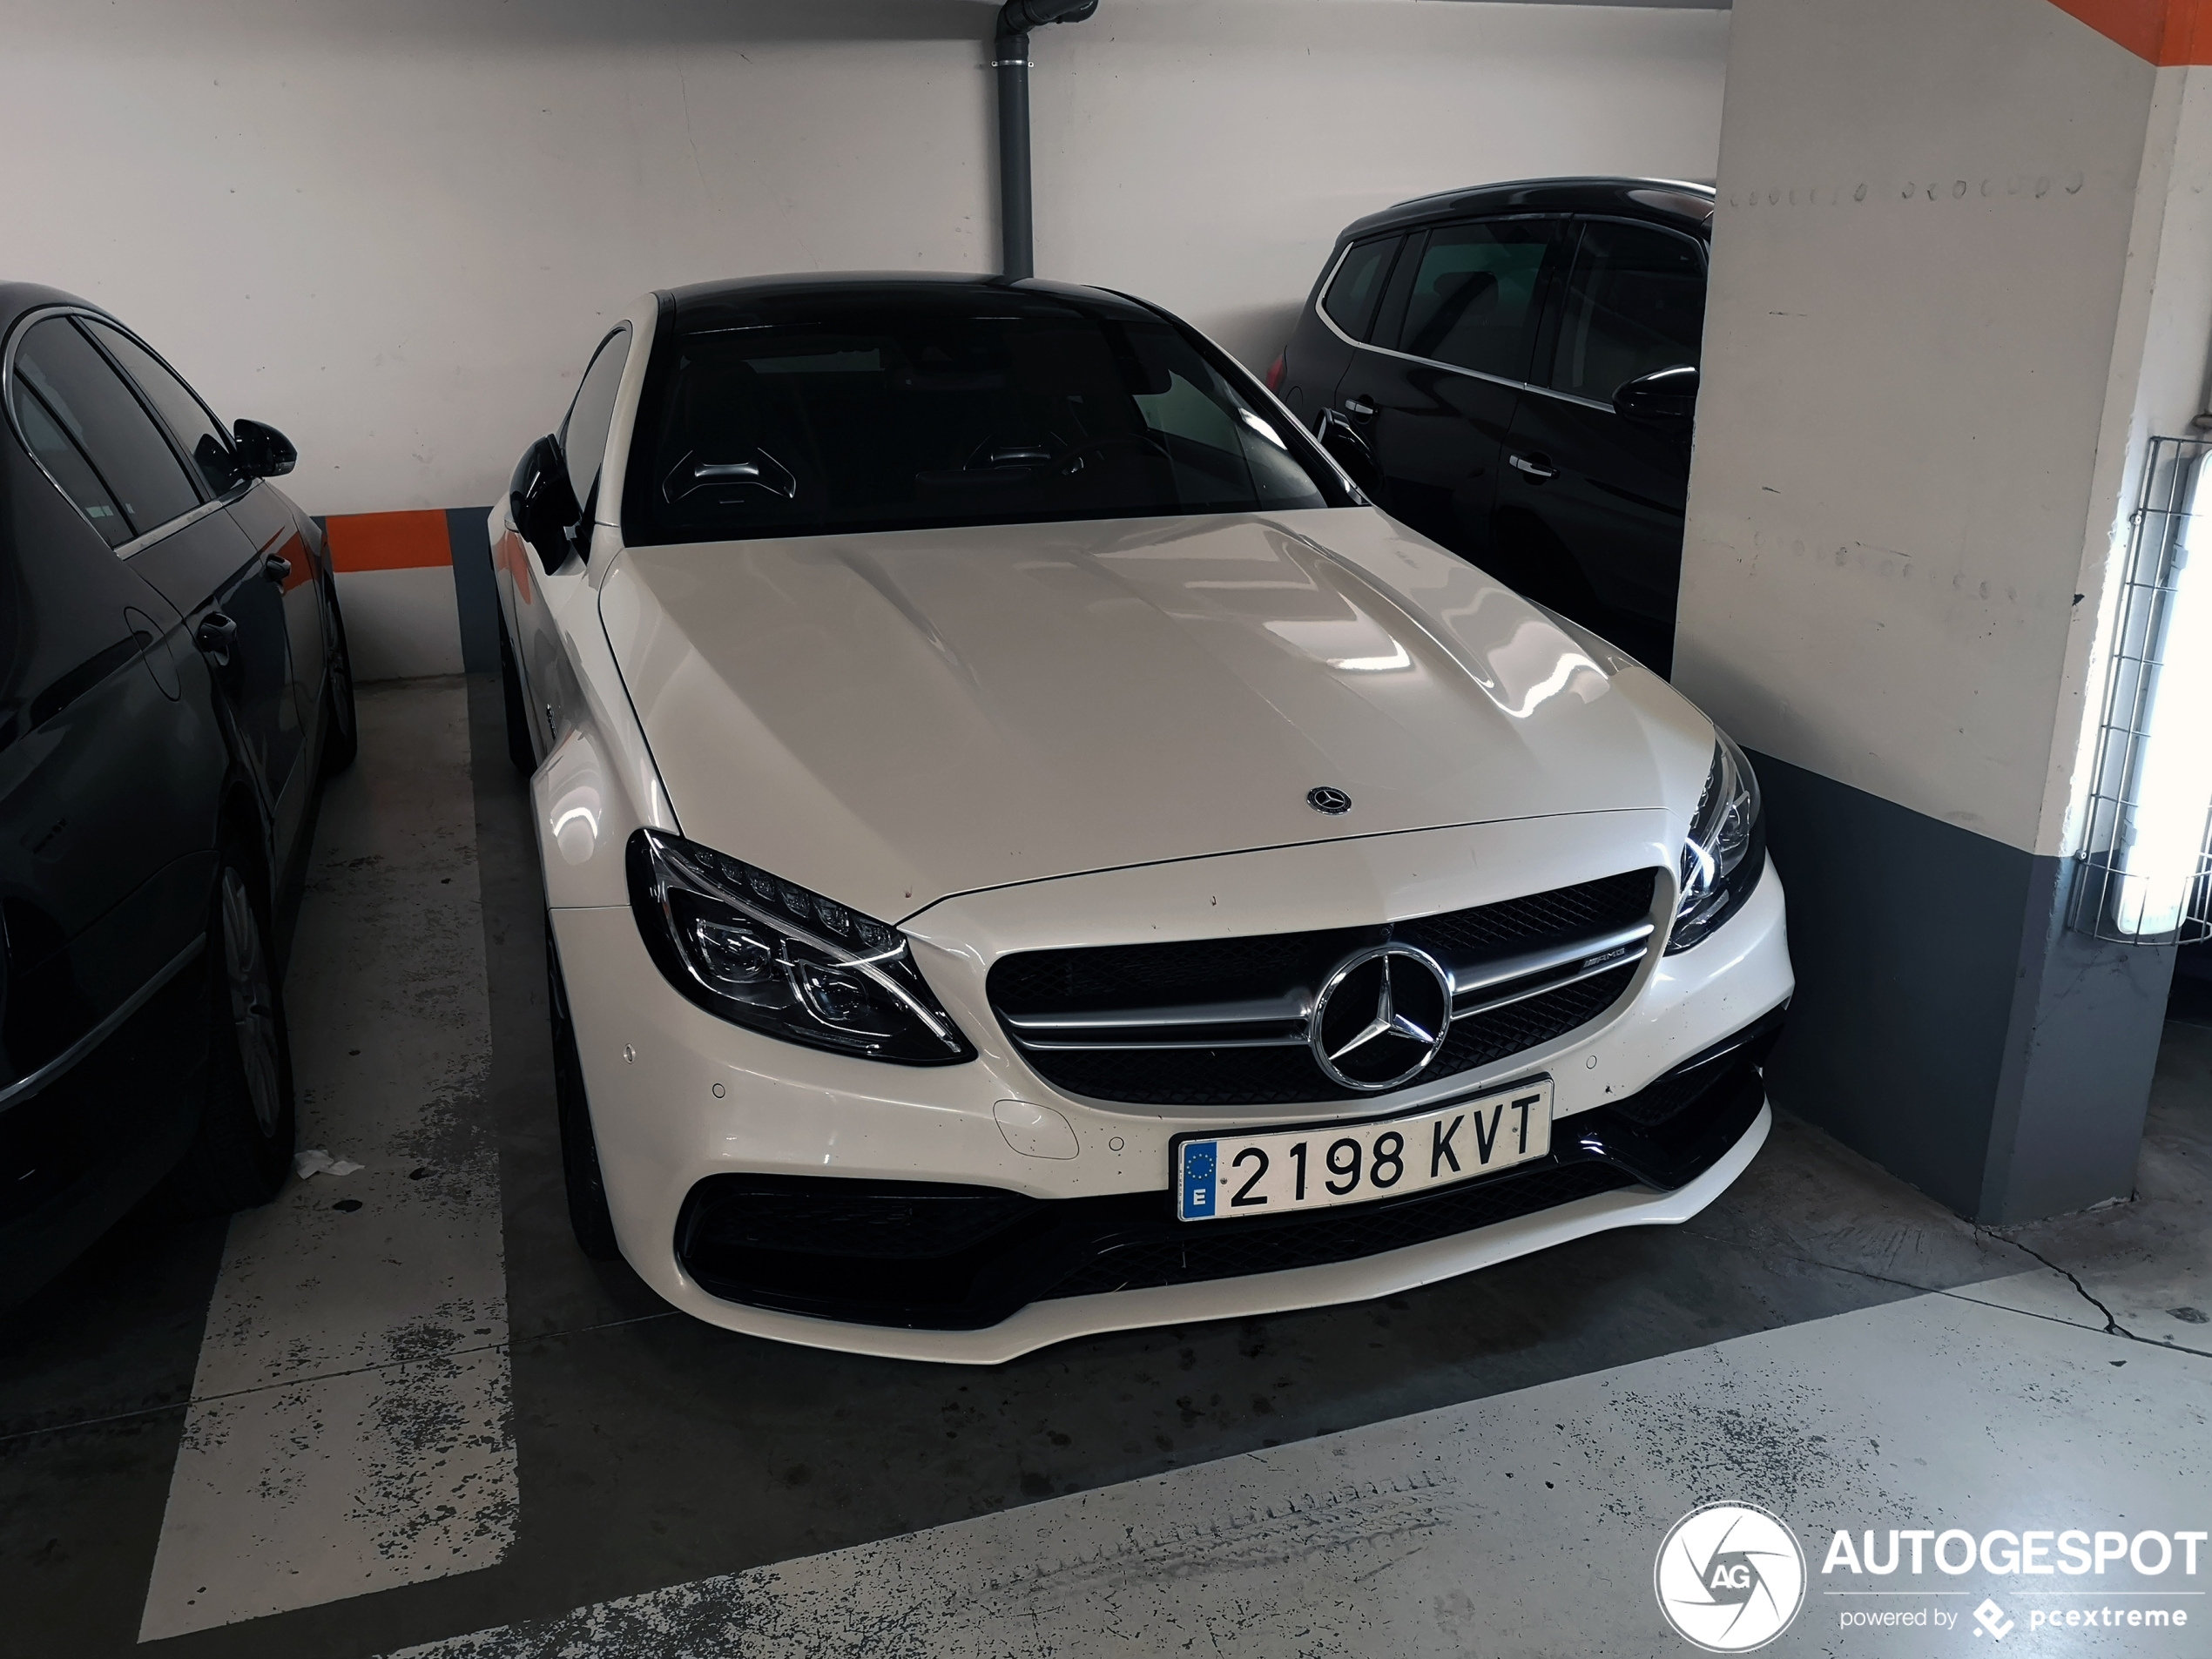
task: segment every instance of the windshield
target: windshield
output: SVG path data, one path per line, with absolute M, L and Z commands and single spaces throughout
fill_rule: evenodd
M 826 299 L 811 319 L 680 331 L 650 378 L 636 428 L 625 496 L 625 537 L 632 545 L 954 525 L 1291 509 L 1345 504 L 1351 499 L 1304 435 L 1169 321 L 1096 314 L 1031 294 L 988 293 L 900 300 L 875 295 Z

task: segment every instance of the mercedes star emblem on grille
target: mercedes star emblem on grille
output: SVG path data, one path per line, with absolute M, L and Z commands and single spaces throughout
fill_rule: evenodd
M 1331 786 L 1318 786 L 1309 790 L 1305 798 L 1308 805 L 1316 811 L 1328 815 L 1339 815 L 1349 811 L 1352 805 L 1351 798 L 1345 792 Z
M 1323 985 L 1309 1019 L 1308 1041 L 1313 1058 L 1325 1076 L 1343 1086 L 1371 1093 L 1408 1082 L 1427 1066 L 1443 1047 L 1452 1020 L 1451 976 L 1433 957 L 1412 946 L 1393 943 L 1358 950 L 1339 963 Z

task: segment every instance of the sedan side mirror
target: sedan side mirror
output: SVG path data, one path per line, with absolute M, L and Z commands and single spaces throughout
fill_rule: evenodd
M 1687 435 L 1693 427 L 1701 374 L 1697 366 L 1684 364 L 1664 368 L 1625 383 L 1615 391 L 1614 409 L 1626 421 L 1662 430 Z
M 255 421 L 241 419 L 233 424 L 239 461 L 244 473 L 250 477 L 275 477 L 288 474 L 295 468 L 299 455 L 295 446 L 274 428 Z
M 519 462 L 510 485 L 509 513 L 517 529 L 536 553 L 548 575 L 556 571 L 578 548 L 576 532 L 583 516 L 570 482 L 566 465 L 556 439 L 550 434 L 533 443 Z

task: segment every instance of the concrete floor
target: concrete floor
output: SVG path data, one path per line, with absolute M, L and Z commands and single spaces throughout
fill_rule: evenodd
M 364 692 L 362 760 L 326 798 L 290 981 L 305 1145 L 360 1160 L 226 1226 L 126 1224 L 0 1331 L 0 1653 L 367 1656 L 413 1649 L 499 1655 L 1091 1652 L 1620 1654 L 1690 1652 L 1658 1620 L 1650 1561 L 1668 1524 L 1702 1501 L 1734 1496 L 1777 1509 L 1815 1552 L 1836 1527 L 2205 1528 L 2212 1406 L 2212 1027 L 2169 1024 L 2135 1202 L 2000 1235 L 1971 1227 L 1788 1116 L 1743 1181 L 1688 1227 L 1607 1236 L 1379 1304 L 1074 1342 L 991 1371 L 954 1371 L 778 1348 L 668 1312 L 624 1268 L 585 1262 L 568 1238 L 550 1106 L 538 879 L 520 782 L 504 764 L 496 682 L 416 682 Z M 1879 1581 L 1817 1574 L 1809 1607 L 1773 1652 L 1921 1652 L 1978 1634 L 1840 1633 L 1838 1609 Z M 2034 1632 L 2038 1652 L 2212 1652 L 2212 1609 L 2191 1630 Z M 1954 1615 L 1990 1592 L 2027 1628 L 2040 1581 L 1923 1580 Z M 2181 1593 L 2212 1579 L 2212 1553 L 2195 1581 L 2095 1579 L 2098 1591 Z

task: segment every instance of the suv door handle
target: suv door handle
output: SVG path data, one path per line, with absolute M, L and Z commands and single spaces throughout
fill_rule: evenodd
M 1532 456 L 1525 456 L 1516 454 L 1508 455 L 1509 465 L 1530 477 L 1532 481 L 1539 482 L 1557 476 L 1557 469 L 1549 463 L 1548 457 L 1541 454 Z
M 196 629 L 194 638 L 196 646 L 220 666 L 228 666 L 237 642 L 239 627 L 234 619 L 219 610 L 208 612 Z
M 1361 395 L 1345 399 L 1343 406 L 1345 410 L 1362 418 L 1372 417 L 1378 412 L 1375 405 Z
M 273 553 L 267 556 L 263 562 L 261 572 L 266 579 L 280 584 L 289 577 L 293 568 L 291 563 L 281 556 Z

